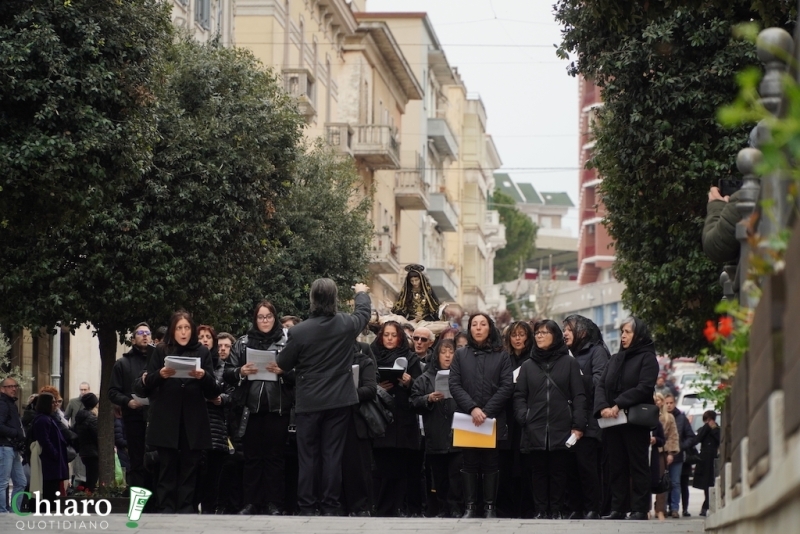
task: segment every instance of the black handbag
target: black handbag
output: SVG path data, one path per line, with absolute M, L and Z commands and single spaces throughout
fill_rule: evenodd
M 666 470 L 656 485 L 652 486 L 651 493 L 656 494 L 664 493 L 670 490 L 671 486 L 671 480 L 668 469 Z
M 640 426 L 652 429 L 659 423 L 659 408 L 653 404 L 640 404 L 630 407 L 626 412 L 628 423 L 633 425 Z
M 394 406 L 394 398 L 385 390 L 378 386 L 376 395 L 373 399 L 360 403 L 358 409 L 359 416 L 363 419 L 366 424 L 370 438 L 384 437 L 386 429 L 394 420 L 392 409 Z

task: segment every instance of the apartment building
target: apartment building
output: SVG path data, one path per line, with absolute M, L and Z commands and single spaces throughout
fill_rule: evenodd
M 236 0 L 172 0 L 172 16 L 173 24 L 178 28 L 186 32 L 199 42 L 207 42 L 218 37 L 223 46 L 234 46 L 234 9 Z

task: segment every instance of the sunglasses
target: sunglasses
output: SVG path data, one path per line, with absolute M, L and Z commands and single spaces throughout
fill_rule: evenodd
M 134 333 L 137 335 L 142 336 L 147 336 L 151 335 L 151 331 L 147 330 L 138 330 Z
M 426 337 L 416 336 L 414 336 L 412 337 L 413 341 L 422 342 L 426 342 L 430 341 L 430 339 Z

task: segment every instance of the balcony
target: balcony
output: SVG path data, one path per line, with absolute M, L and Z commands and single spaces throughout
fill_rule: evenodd
M 498 250 L 502 248 L 506 245 L 505 226 L 500 221 L 499 211 L 491 210 L 486 211 L 485 234 L 487 237 L 487 243 L 491 248 L 493 250 Z
M 353 131 L 349 124 L 345 123 L 327 123 L 325 126 L 325 137 L 328 144 L 338 152 L 353 157 L 352 143 L 353 145 Z
M 435 219 L 440 230 L 444 232 L 456 232 L 458 224 L 458 216 L 454 208 L 451 204 L 445 193 L 433 193 L 429 195 L 429 203 L 428 212 L 431 217 Z
M 458 297 L 458 284 L 451 273 L 449 268 L 427 268 L 425 272 L 428 274 L 428 278 L 433 289 L 440 302 L 451 301 L 456 301 Z
M 443 118 L 427 118 L 427 130 L 428 138 L 433 141 L 437 151 L 441 154 L 454 159 L 458 159 L 458 144 L 456 138 L 453 134 L 448 122 Z
M 355 134 L 352 147 L 354 156 L 365 164 L 375 169 L 396 169 L 400 168 L 399 144 L 390 126 L 382 125 L 354 125 Z
M 305 117 L 307 122 L 312 120 L 316 115 L 315 100 L 315 92 L 316 86 L 314 77 L 308 69 L 302 68 L 294 69 L 283 69 L 282 73 L 285 91 L 294 98 L 295 98 L 300 114 Z
M 396 181 L 394 190 L 396 203 L 399 208 L 407 210 L 427 210 L 429 205 L 428 194 L 428 184 L 424 182 L 422 173 L 418 170 L 410 171 L 404 170 L 395 172 Z
M 369 270 L 375 274 L 398 274 L 401 270 L 397 257 L 397 250 L 396 245 L 392 242 L 389 233 L 376 233 L 373 237 L 370 250 L 370 259 Z

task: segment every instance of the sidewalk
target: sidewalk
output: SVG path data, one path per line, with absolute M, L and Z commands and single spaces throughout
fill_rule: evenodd
M 308 534 L 316 533 L 333 534 L 348 534 L 390 532 L 394 534 L 445 534 L 450 533 L 483 534 L 491 533 L 506 534 L 528 534 L 539 531 L 551 533 L 622 533 L 639 534 L 645 532 L 664 534 L 682 534 L 703 533 L 704 522 L 696 518 L 666 521 L 570 521 L 499 519 L 489 520 L 370 518 L 293 517 L 190 515 L 164 515 L 152 514 L 143 516 L 135 529 L 126 527 L 126 516 L 112 515 L 106 517 L 68 518 L 70 525 L 58 524 L 56 518 L 50 519 L 13 516 L 8 514 L 0 519 L 0 532 L 7 534 L 23 531 L 60 533 L 93 532 L 128 534 L 145 533 L 192 533 L 203 534 L 254 533 L 258 532 Z M 80 519 L 86 519 L 84 528 L 80 526 Z M 102 520 L 107 522 L 107 528 L 103 529 Z M 90 528 L 90 521 L 96 524 L 96 528 Z

